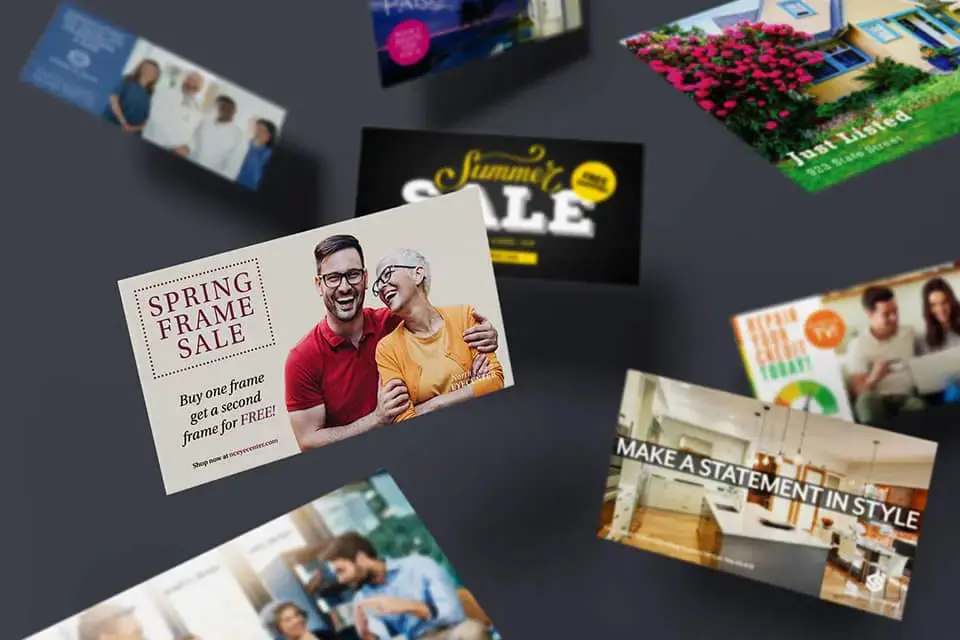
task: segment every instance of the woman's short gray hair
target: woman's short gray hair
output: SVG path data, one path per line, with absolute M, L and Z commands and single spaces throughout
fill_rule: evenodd
M 377 269 L 377 278 L 384 268 L 391 265 L 402 265 L 421 268 L 423 277 L 422 287 L 425 295 L 429 295 L 432 278 L 430 264 L 423 254 L 416 250 L 404 248 L 400 248 L 392 251 L 385 256 L 378 264 Z

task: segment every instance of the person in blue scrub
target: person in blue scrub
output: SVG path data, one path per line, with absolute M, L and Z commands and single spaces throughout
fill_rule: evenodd
M 141 135 L 149 117 L 153 93 L 161 74 L 160 68 L 157 62 L 151 59 L 143 59 L 131 73 L 123 77 L 113 89 L 109 98 L 109 103 L 104 113 L 104 118 L 109 121 L 120 126 L 124 132 Z
M 240 170 L 236 180 L 237 183 L 252 190 L 257 189 L 266 167 L 271 158 L 276 139 L 277 129 L 275 124 L 269 120 L 263 119 L 257 119 L 254 125 L 254 134 Z

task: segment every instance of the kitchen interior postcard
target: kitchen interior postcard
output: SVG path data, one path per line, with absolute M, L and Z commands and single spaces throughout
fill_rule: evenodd
M 960 287 L 960 262 L 953 262 L 738 315 L 732 319 L 735 335 L 756 398 L 794 408 L 808 407 L 812 411 L 866 424 L 877 424 L 902 413 L 920 411 L 960 402 L 960 307 L 955 291 Z
M 358 216 L 406 203 L 413 203 L 474 184 L 481 188 L 485 202 L 485 223 L 497 276 L 542 278 L 571 281 L 635 285 L 639 283 L 643 170 L 643 148 L 641 144 L 391 129 L 368 127 L 363 132 L 356 212 Z
M 622 41 L 628 49 L 786 174 L 807 191 L 820 190 L 960 132 L 960 3 L 951 1 L 865 0 L 736 0 L 651 31 L 644 31 Z
M 122 132 L 145 140 L 251 190 L 256 190 L 268 166 L 286 116 L 284 109 L 172 52 L 68 3 L 60 5 L 21 73 L 21 80 L 40 89 L 105 121 Z
M 583 23 L 581 0 L 369 0 L 382 86 L 387 87 L 474 61 L 486 59 L 525 43 L 545 40 L 581 28 Z
M 911 580 L 937 448 L 937 443 L 631 370 L 627 374 L 599 526 L 599 536 L 629 546 L 784 588 L 896 620 L 902 619 Z
M 165 487 L 168 494 L 457 404 L 514 384 L 492 264 L 488 250 L 479 189 L 467 189 L 439 198 L 324 227 L 120 281 L 119 288 Z
M 364 480 L 344 486 L 26 639 L 31 640 L 352 640 L 428 639 L 501 640 L 498 632 L 389 473 L 380 472 Z

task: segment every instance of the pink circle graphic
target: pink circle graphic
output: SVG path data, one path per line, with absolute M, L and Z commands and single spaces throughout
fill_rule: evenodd
M 418 20 L 410 20 L 399 23 L 392 31 L 387 42 L 388 53 L 393 61 L 402 66 L 414 65 L 424 59 L 429 49 L 430 43 L 430 32 L 426 24 Z

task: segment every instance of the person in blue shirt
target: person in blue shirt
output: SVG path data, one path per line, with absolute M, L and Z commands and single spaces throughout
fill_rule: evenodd
M 237 183 L 252 190 L 256 190 L 272 155 L 277 133 L 277 127 L 272 121 L 265 119 L 257 119 L 254 124 L 253 137 L 236 180 Z
M 320 560 L 328 563 L 333 569 L 339 584 L 357 590 L 354 602 L 356 631 L 362 640 L 389 640 L 400 638 L 407 640 L 490 640 L 490 633 L 482 622 L 467 618 L 452 578 L 437 562 L 426 556 L 412 555 L 400 558 L 381 559 L 370 541 L 358 533 L 346 533 L 335 538 L 320 555 Z
M 153 94 L 161 73 L 159 64 L 151 59 L 145 59 L 136 66 L 132 72 L 122 78 L 113 89 L 109 97 L 109 103 L 103 114 L 106 120 L 120 126 L 124 132 L 141 135 L 149 117 Z

